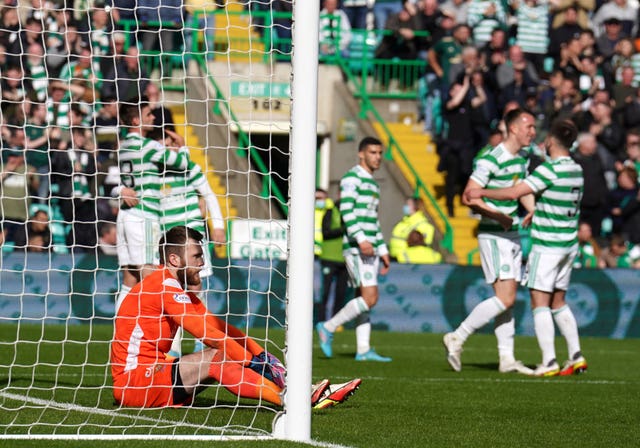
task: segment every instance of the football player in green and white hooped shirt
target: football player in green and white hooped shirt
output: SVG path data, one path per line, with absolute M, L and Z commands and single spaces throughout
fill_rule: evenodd
M 505 114 L 504 121 L 507 135 L 504 141 L 476 159 L 474 170 L 470 177 L 462 197 L 463 203 L 482 216 L 478 231 L 478 241 L 481 263 L 486 282 L 494 287 L 494 295 L 480 302 L 453 332 L 445 334 L 443 340 L 447 353 L 447 359 L 453 370 L 460 371 L 462 346 L 470 335 L 493 320 L 495 324 L 494 329 L 498 343 L 499 359 L 499 371 L 503 373 L 514 372 L 531 375 L 534 371 L 515 359 L 514 350 L 515 323 L 512 310 L 515 300 L 522 267 L 522 247 L 519 233 L 518 200 L 501 201 L 476 199 L 470 200 L 465 195 L 471 189 L 486 188 L 493 189 L 512 186 L 526 177 L 526 160 L 518 154 L 521 149 L 530 145 L 535 137 L 535 118 L 530 112 L 516 107 Z M 533 195 L 520 200 L 528 212 L 534 208 Z
M 379 355 L 370 345 L 371 324 L 369 318 L 369 310 L 376 305 L 379 295 L 377 278 L 380 260 L 382 260 L 381 274 L 386 274 L 390 266 L 390 257 L 380 229 L 378 210 L 380 195 L 380 189 L 372 174 L 381 166 L 383 147 L 379 140 L 372 137 L 366 137 L 359 143 L 358 150 L 359 163 L 344 175 L 340 183 L 340 213 L 346 229 L 343 241 L 343 250 L 347 269 L 352 283 L 357 289 L 355 298 L 351 300 L 328 321 L 318 323 L 316 327 L 320 340 L 320 346 L 326 356 L 332 357 L 332 344 L 333 334 L 339 326 L 356 319 L 357 352 L 355 357 L 356 361 L 366 361 L 389 362 L 391 358 Z
M 224 244 L 226 240 L 224 222 L 218 200 L 211 188 L 200 166 L 190 160 L 187 171 L 177 171 L 169 170 L 165 171 L 162 177 L 163 184 L 162 191 L 163 195 L 160 201 L 160 226 L 163 234 L 174 226 L 185 225 L 194 229 L 204 235 L 208 234 L 206 228 L 207 224 L 200 207 L 200 198 L 204 199 L 207 210 L 211 216 L 213 227 L 213 241 L 217 244 Z M 213 272 L 208 243 L 203 240 L 204 256 L 204 264 L 199 275 L 201 279 L 211 276 Z M 182 328 L 179 328 L 174 338 L 169 355 L 176 357 L 181 357 L 182 336 L 183 336 Z M 205 348 L 204 342 L 196 340 L 195 352 Z M 201 295 L 202 291 L 198 288 L 193 290 L 206 304 L 206 298 Z
M 580 205 L 584 184 L 582 168 L 570 156 L 570 150 L 577 137 L 577 127 L 569 120 L 558 120 L 553 123 L 544 143 L 549 159 L 538 167 L 521 183 L 505 189 L 489 190 L 485 189 L 469 192 L 470 197 L 482 197 L 503 200 L 513 199 L 534 193 L 537 199 L 532 221 L 532 246 L 523 283 L 530 289 L 535 331 L 542 353 L 542 362 L 535 371 L 536 376 L 569 375 L 582 372 L 587 369 L 586 359 L 582 356 L 576 320 L 565 299 L 574 260 L 578 250 L 578 226 Z M 569 357 L 561 369 L 557 362 L 554 344 L 554 320 L 566 340 Z
M 184 139 L 174 132 L 166 131 L 174 146 L 179 147 L 177 152 L 154 140 L 144 137 L 153 128 L 154 116 L 145 97 L 121 104 L 119 112 L 121 124 L 128 128 L 128 132 L 118 151 L 121 185 L 114 189 L 113 195 L 121 197 L 123 202 L 117 217 L 118 245 L 118 254 L 119 264 L 123 270 L 123 282 L 116 304 L 116 309 L 132 287 L 143 278 L 154 270 L 159 261 L 158 244 L 160 237 L 160 201 L 162 197 L 162 175 L 167 168 L 183 172 L 189 168 L 188 148 L 184 147 Z

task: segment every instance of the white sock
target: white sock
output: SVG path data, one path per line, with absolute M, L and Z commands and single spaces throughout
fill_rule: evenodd
M 180 356 L 182 353 L 182 347 L 183 331 L 182 327 L 178 327 L 178 328 L 175 335 L 170 349 L 172 353 L 178 354 Z
M 554 320 L 565 339 L 567 344 L 568 354 L 568 359 L 573 360 L 575 355 L 581 352 L 577 323 L 574 315 L 568 305 L 565 305 L 557 310 L 553 310 L 552 313 Z
M 369 308 L 364 299 L 360 296 L 351 300 L 339 311 L 338 311 L 334 317 L 324 323 L 325 328 L 330 332 L 335 332 L 338 327 L 354 319 L 365 312 L 369 311 Z
M 368 352 L 370 349 L 370 339 L 371 331 L 370 314 L 367 310 L 367 312 L 360 314 L 357 318 L 356 331 L 357 349 L 357 353 L 362 354 Z
M 515 321 L 513 314 L 513 309 L 510 308 L 495 317 L 495 325 L 494 330 L 497 340 L 498 350 L 500 359 L 505 358 L 511 360 L 515 360 L 514 351 Z
M 455 331 L 455 333 L 463 342 L 478 329 L 484 326 L 497 316 L 506 310 L 506 308 L 502 302 L 495 296 L 486 299 L 477 305 Z
M 117 313 L 120 306 L 124 299 L 131 290 L 132 288 L 127 286 L 123 284 L 120 285 L 120 290 L 116 299 L 115 309 L 115 313 Z
M 555 330 L 550 308 L 546 307 L 538 307 L 533 310 L 534 328 L 539 345 L 542 352 L 542 359 L 543 365 L 547 365 L 552 361 L 556 359 L 554 340 L 555 336 Z

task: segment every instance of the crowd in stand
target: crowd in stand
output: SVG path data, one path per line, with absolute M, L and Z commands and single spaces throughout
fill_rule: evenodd
M 615 241 L 622 240 L 627 252 L 640 243 L 640 197 L 638 193 L 638 172 L 640 168 L 640 47 L 638 0 L 418 0 L 376 0 L 372 7 L 368 0 L 324 0 L 320 39 L 335 44 L 335 35 L 326 31 L 336 26 L 328 15 L 340 15 L 340 42 L 333 47 L 321 45 L 321 51 L 347 54 L 351 28 L 387 29 L 389 38 L 381 42 L 386 56 L 427 61 L 427 70 L 421 80 L 420 112 L 425 128 L 436 139 L 442 159 L 439 167 L 447 172 L 450 215 L 453 211 L 453 194 L 465 183 L 477 152 L 500 141 L 499 124 L 504 111 L 515 104 L 532 110 L 538 120 L 538 137 L 541 141 L 550 123 L 559 116 L 573 119 L 581 131 L 575 156 L 584 169 L 587 183 L 581 209 L 583 223 L 590 226 L 594 240 L 610 252 Z M 71 6 L 61 0 L 5 0 L 0 10 L 0 67 L 2 171 L 0 175 L 0 196 L 3 226 L 0 239 L 10 242 L 43 212 L 61 223 L 74 223 L 74 232 L 65 224 L 59 236 L 64 247 L 91 248 L 97 243 L 100 223 L 114 221 L 118 203 L 110 199 L 110 190 L 118 181 L 114 151 L 117 138 L 117 103 L 145 95 L 158 99 L 158 90 L 141 63 L 140 52 L 154 48 L 169 51 L 184 43 L 184 3 L 178 0 L 114 1 L 111 5 Z M 145 19 L 174 23 L 167 33 L 121 30 L 117 24 L 132 18 L 135 6 L 141 13 L 156 14 Z M 159 123 L 170 121 L 162 107 L 154 103 Z M 43 240 L 54 241 L 53 234 Z
M 426 72 L 419 84 L 419 113 L 425 128 L 435 139 L 441 159 L 439 169 L 446 172 L 448 214 L 454 215 L 454 196 L 465 185 L 478 152 L 501 141 L 500 119 L 508 108 L 519 106 L 531 110 L 537 118 L 538 143 L 543 140 L 551 123 L 559 117 L 572 119 L 581 131 L 573 157 L 583 166 L 587 182 L 581 208 L 581 236 L 587 260 L 578 260 L 577 264 L 588 267 L 640 266 L 640 195 L 638 189 L 638 173 L 640 169 L 640 48 L 639 9 L 636 0 L 377 0 L 371 11 L 366 0 L 344 0 L 335 7 L 336 0 L 326 0 L 323 12 L 347 17 L 353 28 L 372 27 L 364 18 L 375 16 L 375 27 L 385 31 L 376 52 L 377 58 L 427 61 Z M 542 156 L 535 146 L 528 149 L 533 168 Z M 330 20 L 325 16 L 320 23 L 327 29 Z M 342 31 L 343 39 L 351 39 L 351 33 Z
M 131 32 L 119 28 L 117 21 L 133 11 L 131 2 L 116 0 L 113 6 L 95 2 L 75 6 L 62 0 L 6 0 L 0 10 L 0 93 L 1 97 L 0 136 L 1 143 L 0 212 L 2 227 L 0 238 L 4 250 L 26 246 L 30 251 L 54 250 L 58 252 L 93 250 L 112 231 L 118 209 L 118 201 L 111 198 L 111 191 L 120 181 L 115 153 L 118 136 L 118 104 L 146 95 L 150 100 L 158 125 L 171 125 L 172 117 L 160 104 L 160 92 L 141 63 L 139 49 L 157 49 L 161 43 L 162 33 Z M 160 4 L 157 0 L 144 5 Z M 41 225 L 47 219 L 50 226 Z

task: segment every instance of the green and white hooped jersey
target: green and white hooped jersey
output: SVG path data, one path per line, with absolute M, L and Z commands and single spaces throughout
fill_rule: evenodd
M 567 155 L 544 163 L 537 167 L 532 174 L 524 180 L 532 189 L 536 195 L 536 205 L 531 230 L 532 247 L 536 247 L 557 253 L 569 253 L 576 250 L 578 245 L 577 234 L 580 206 L 584 186 L 583 169 Z
M 161 229 L 163 233 L 173 227 L 180 225 L 185 225 L 205 234 L 205 221 L 202 215 L 199 205 L 199 196 L 196 189 L 203 183 L 207 181 L 201 170 L 200 166 L 190 161 L 188 171 L 184 172 L 170 170 L 164 173 L 162 191 L 163 194 L 160 200 L 160 219 Z
M 189 166 L 189 160 L 186 148 L 182 148 L 177 152 L 167 149 L 160 143 L 152 139 L 144 138 L 138 133 L 129 133 L 121 144 L 118 154 L 121 184 L 126 187 L 134 189 L 139 202 L 132 210 L 150 213 L 160 218 L 160 201 L 163 197 L 163 187 L 165 170 L 174 170 L 183 173 Z
M 343 240 L 343 250 L 355 249 L 359 251 L 359 243 L 366 240 L 371 242 L 379 256 L 387 254 L 388 250 L 384 242 L 378 218 L 378 210 L 380 198 L 380 191 L 379 186 L 370 173 L 358 164 L 347 172 L 343 177 L 340 184 L 340 211 L 346 230 Z
M 513 155 L 501 144 L 484 153 L 475 160 L 475 168 L 470 178 L 484 188 L 491 189 L 507 188 L 516 184 L 525 178 L 527 173 L 527 160 L 519 155 Z M 502 201 L 482 198 L 490 207 L 513 218 L 513 224 L 512 231 L 517 230 L 519 226 L 518 209 L 518 200 L 510 200 Z M 483 216 L 478 228 L 479 232 L 504 232 L 502 226 L 492 219 Z

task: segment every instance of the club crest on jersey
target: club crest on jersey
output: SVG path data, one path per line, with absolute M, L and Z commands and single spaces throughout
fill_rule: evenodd
M 175 301 L 178 303 L 191 303 L 191 300 L 188 294 L 180 293 L 175 293 L 173 297 L 174 301 Z

